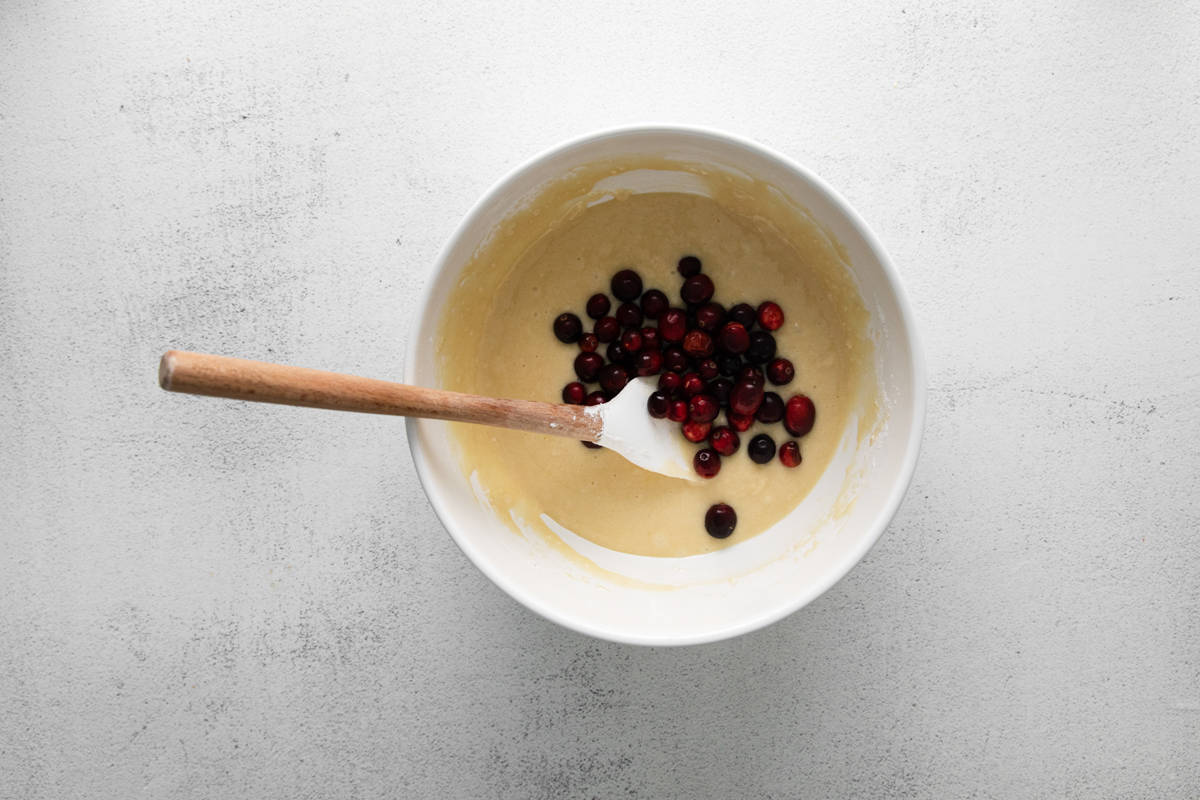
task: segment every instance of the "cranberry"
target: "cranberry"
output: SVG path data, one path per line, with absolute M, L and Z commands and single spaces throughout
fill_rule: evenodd
M 644 316 L 641 309 L 637 304 L 630 302 L 625 302 L 620 305 L 614 315 L 620 325 L 625 328 L 640 328 L 644 320 Z
M 727 406 L 733 386 L 733 382 L 727 378 L 719 378 L 708 383 L 707 392 L 713 396 L 721 406 Z
M 774 457 L 776 450 L 776 446 L 774 441 L 768 434 L 758 434 L 752 438 L 748 444 L 747 452 L 751 460 L 759 464 L 765 464 L 770 462 Z
M 641 377 L 646 377 L 659 374 L 662 368 L 662 364 L 663 360 L 661 354 L 655 350 L 644 350 L 638 354 L 635 362 L 637 375 Z
M 795 373 L 794 366 L 790 360 L 783 358 L 776 358 L 768 364 L 766 371 L 767 376 L 774 385 L 785 385 L 789 383 L 793 380 Z
M 702 263 L 700 259 L 692 255 L 686 255 L 679 260 L 678 265 L 678 271 L 680 275 L 686 278 L 696 275 L 702 270 Z
M 742 432 L 746 432 L 754 424 L 754 416 L 739 414 L 730 410 L 726 412 L 726 417 L 730 425 L 735 431 Z
M 706 440 L 712 427 L 711 422 L 703 422 L 690 420 L 683 423 L 681 427 L 684 437 L 689 441 L 695 443 L 699 443 Z
M 582 382 L 587 383 L 594 382 L 604 364 L 604 359 L 599 354 L 583 352 L 576 356 L 574 363 L 574 368 L 577 375 Z
M 672 401 L 668 414 L 668 418 L 672 421 L 681 423 L 687 420 L 688 414 L 688 405 L 687 401 L 681 400 Z
M 722 539 L 729 537 L 735 530 L 737 523 L 737 515 L 733 508 L 726 503 L 719 503 L 711 506 L 705 514 L 705 529 L 713 538 Z
M 741 359 L 736 355 L 724 354 L 718 354 L 716 359 L 720 374 L 729 377 L 736 375 L 740 369 L 742 365 Z
M 606 403 L 608 399 L 604 392 L 598 390 L 592 392 L 585 397 L 584 406 L 593 406 Z
M 703 448 L 696 453 L 693 460 L 693 465 L 696 472 L 702 477 L 709 479 L 716 476 L 720 470 L 721 464 L 721 457 L 716 451 L 710 448 Z
M 578 316 L 572 313 L 567 312 L 559 315 L 554 321 L 553 326 L 554 335 L 562 342 L 567 343 L 573 343 L 579 340 L 582 333 L 582 323 Z
M 783 325 L 784 319 L 783 309 L 777 304 L 770 301 L 766 301 L 759 305 L 757 312 L 757 320 L 761 327 L 768 331 L 774 331 L 779 329 Z
M 647 402 L 647 408 L 651 417 L 658 418 L 665 418 L 670 408 L 671 402 L 667 394 L 661 391 L 656 391 L 649 395 Z
M 591 296 L 586 303 L 586 312 L 589 317 L 595 320 L 603 317 L 608 314 L 611 307 L 611 303 L 607 295 L 602 293 L 598 293 Z
M 709 358 L 701 361 L 696 365 L 697 371 L 703 379 L 707 381 L 716 378 L 719 372 L 716 360 Z
M 710 395 L 701 393 L 694 396 L 689 400 L 689 419 L 698 422 L 710 422 L 715 419 L 720 409 L 716 400 Z
M 587 393 L 585 386 L 579 382 L 572 382 L 565 385 L 562 391 L 562 399 L 564 403 L 576 405 L 580 405 L 583 403 Z
M 749 331 L 755 324 L 757 317 L 755 309 L 747 303 L 740 303 L 730 308 L 727 314 L 727 319 L 739 323 Z
M 643 286 L 641 277 L 634 270 L 624 269 L 617 272 L 611 280 L 611 290 L 614 296 L 623 301 L 633 301 L 642 293 Z
M 739 380 L 734 386 L 730 396 L 730 409 L 735 413 L 752 417 L 761 405 L 764 393 L 761 385 L 747 381 Z
M 727 353 L 736 355 L 746 352 L 750 345 L 750 335 L 744 325 L 738 322 L 726 322 L 719 332 L 718 341 L 722 349 Z
M 682 388 L 685 395 L 692 397 L 702 392 L 704 388 L 704 383 L 698 374 L 694 373 L 688 373 L 683 376 Z
M 623 363 L 629 355 L 620 342 L 621 341 L 615 341 L 608 344 L 606 351 L 606 355 L 609 362 L 614 363 Z
M 598 347 L 599 341 L 594 333 L 587 333 L 580 336 L 579 345 L 582 352 L 594 352 Z
M 747 361 L 757 364 L 766 363 L 774 357 L 776 352 L 776 343 L 774 337 L 769 333 L 762 331 L 755 331 L 750 336 L 750 345 L 745 356 Z
M 594 324 L 593 331 L 600 343 L 607 343 L 616 339 L 620 332 L 620 325 L 616 319 L 612 317 L 606 316 L 597 320 Z
M 739 381 L 753 382 L 760 386 L 764 385 L 764 375 L 760 368 L 753 366 L 746 366 L 739 372 L 738 377 Z
M 712 337 L 707 333 L 701 330 L 692 330 L 687 333 L 683 340 L 683 348 L 686 353 L 694 358 L 706 358 L 712 355 L 714 351 Z
M 669 342 L 677 342 L 683 339 L 687 331 L 687 321 L 686 312 L 680 309 L 671 308 L 661 314 L 659 319 L 658 327 L 663 340 Z
M 660 333 L 657 328 L 648 326 L 641 329 L 641 333 L 643 341 L 643 348 L 649 350 L 659 350 L 662 344 Z
M 681 298 L 688 304 L 697 305 L 707 303 L 712 297 L 715 291 L 713 281 L 706 275 L 701 273 L 687 278 L 681 288 Z
M 626 369 L 618 364 L 609 364 L 601 369 L 599 375 L 599 382 L 602 389 L 610 394 L 615 395 L 623 389 L 627 383 L 629 378 Z
M 676 372 L 666 371 L 659 376 L 658 388 L 663 391 L 672 394 L 681 389 L 682 385 L 682 378 L 680 374 Z
M 781 445 L 779 449 L 779 459 L 786 467 L 793 468 L 799 466 L 802 460 L 799 445 L 795 440 L 789 440 Z
M 725 317 L 725 311 L 724 307 L 717 303 L 709 302 L 697 309 L 696 314 L 696 323 L 701 329 L 710 333 L 716 332 L 720 327 Z
M 635 329 L 633 330 L 627 330 L 622 336 L 620 341 L 622 346 L 627 352 L 636 353 L 642 349 L 643 345 L 643 340 L 641 332 Z
M 791 435 L 798 437 L 803 436 L 812 430 L 815 420 L 815 406 L 811 399 L 804 395 L 796 395 L 788 400 L 786 406 L 784 420 L 785 427 Z
M 663 350 L 664 365 L 666 369 L 678 372 L 682 372 L 688 368 L 690 362 L 687 356 L 682 349 L 676 346 L 672 346 Z
M 737 433 L 727 426 L 722 426 L 712 429 L 710 436 L 710 444 L 721 456 L 730 456 L 737 452 L 740 445 L 740 438 Z
M 771 424 L 776 423 L 783 419 L 785 411 L 785 406 L 781 396 L 774 392 L 764 392 L 762 403 L 756 413 L 756 418 L 761 422 L 765 424 Z
M 664 311 L 669 308 L 669 300 L 664 292 L 657 289 L 650 289 L 641 297 L 641 308 L 646 318 L 653 319 L 658 319 Z

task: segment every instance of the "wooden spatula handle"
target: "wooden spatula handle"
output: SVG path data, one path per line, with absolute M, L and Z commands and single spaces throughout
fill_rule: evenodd
M 199 353 L 170 350 L 162 356 L 159 369 L 159 384 L 169 391 L 250 401 L 367 413 L 429 418 L 474 423 L 595 441 L 600 435 L 600 420 L 579 406 L 495 398 L 425 388 L 311 369 Z

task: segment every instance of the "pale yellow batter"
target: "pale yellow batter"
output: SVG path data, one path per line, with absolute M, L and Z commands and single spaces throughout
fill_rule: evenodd
M 560 402 L 562 385 L 575 379 L 572 365 L 579 347 L 558 342 L 550 329 L 553 318 L 570 310 L 591 326 L 582 306 L 593 292 L 609 292 L 610 277 L 619 269 L 630 266 L 641 274 L 645 288 L 660 288 L 680 307 L 677 260 L 686 253 L 698 256 L 716 286 L 715 300 L 725 305 L 773 299 L 785 309 L 786 323 L 776 334 L 778 352 L 796 365 L 796 380 L 784 387 L 766 386 L 786 399 L 797 392 L 809 395 L 817 406 L 816 427 L 800 441 L 803 464 L 791 470 L 777 460 L 758 466 L 745 453 L 750 437 L 767 432 L 780 444 L 789 438 L 781 425 L 756 425 L 742 435 L 739 452 L 723 459 L 718 477 L 694 484 L 642 471 L 610 451 L 587 449 L 573 440 L 460 424 L 453 426 L 465 472 L 475 474 L 497 512 L 507 520 L 511 509 L 550 538 L 556 536 L 538 521 L 541 513 L 600 546 L 644 556 L 685 556 L 729 547 L 770 527 L 806 497 L 839 445 L 850 410 L 864 407 L 874 385 L 869 375 L 872 347 L 866 332 L 868 316 L 845 268 L 840 248 L 822 229 L 766 185 L 682 164 L 648 161 L 597 164 L 547 188 L 531 205 L 505 222 L 469 264 L 445 311 L 437 338 L 444 388 L 497 396 Z M 619 194 L 590 192 L 598 179 L 634 168 L 676 169 L 695 173 L 707 183 L 713 198 L 681 193 Z M 739 516 L 736 532 L 726 540 L 711 538 L 704 529 L 704 513 L 715 501 L 731 503 Z

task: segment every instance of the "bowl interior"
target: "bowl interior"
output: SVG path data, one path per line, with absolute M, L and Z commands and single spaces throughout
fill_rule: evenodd
M 606 639 L 641 644 L 684 644 L 720 639 L 760 627 L 806 604 L 843 576 L 870 548 L 894 514 L 914 468 L 924 411 L 924 381 L 909 311 L 887 257 L 857 215 L 823 182 L 796 165 L 752 143 L 712 132 L 673 128 L 642 128 L 599 134 L 569 144 L 534 159 L 497 184 L 466 217 L 441 255 L 422 305 L 407 364 L 407 381 L 420 385 L 439 386 L 434 333 L 461 270 L 498 223 L 549 182 L 582 165 L 601 160 L 651 156 L 744 174 L 770 183 L 807 212 L 841 244 L 871 319 L 880 421 L 874 435 L 859 441 L 853 430 L 843 439 L 843 448 L 814 491 L 794 512 L 764 533 L 718 553 L 675 559 L 648 558 L 607 551 L 564 531 L 569 548 L 551 547 L 538 534 L 519 535 L 499 519 L 463 473 L 446 424 L 410 419 L 407 429 L 418 473 L 439 517 L 467 556 L 498 585 L 529 608 L 570 628 Z M 646 191 L 702 191 L 688 173 L 644 170 L 607 179 L 604 187 Z

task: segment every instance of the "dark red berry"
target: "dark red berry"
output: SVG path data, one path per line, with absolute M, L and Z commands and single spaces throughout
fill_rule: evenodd
M 702 392 L 704 388 L 704 382 L 697 373 L 688 373 L 683 376 L 682 387 L 684 394 L 690 397 L 694 396 Z
M 716 332 L 720 327 L 725 317 L 725 311 L 724 307 L 717 303 L 708 302 L 696 310 L 696 324 L 703 330 L 710 333 Z
M 789 440 L 781 445 L 779 449 L 779 459 L 786 467 L 793 468 L 799 466 L 802 460 L 799 444 L 793 440 Z
M 579 344 L 581 351 L 586 352 L 593 352 L 598 348 L 599 340 L 594 333 L 585 333 L 580 337 Z
M 707 381 L 716 378 L 719 373 L 717 362 L 713 359 L 709 358 L 701 361 L 696 365 L 697 371 L 703 379 Z
M 607 315 L 611 307 L 611 302 L 606 294 L 598 293 L 591 296 L 586 303 L 586 312 L 589 317 L 595 320 L 599 319 Z
M 623 348 L 628 352 L 635 353 L 641 350 L 643 346 L 643 340 L 641 332 L 636 330 L 627 330 L 622 336 L 620 340 Z
M 702 263 L 700 259 L 692 255 L 686 255 L 679 260 L 678 265 L 678 271 L 680 275 L 686 278 L 699 274 L 702 268 Z
M 668 342 L 677 342 L 683 339 L 687 331 L 687 319 L 686 312 L 680 309 L 671 308 L 661 314 L 659 319 L 658 326 L 662 338 Z
M 757 420 L 765 424 L 771 424 L 776 423 L 783 419 L 785 411 L 785 405 L 780 395 L 774 392 L 764 392 L 762 403 L 756 413 Z
M 705 527 L 710 536 L 719 539 L 728 538 L 734 531 L 737 524 L 737 515 L 732 507 L 724 503 L 719 503 L 711 506 L 705 514 Z
M 634 301 L 642 292 L 643 285 L 641 277 L 634 270 L 624 269 L 617 272 L 611 280 L 611 290 L 614 296 L 623 301 Z
M 776 343 L 774 338 L 771 334 L 764 331 L 756 331 L 750 334 L 750 345 L 745 355 L 746 360 L 755 364 L 766 363 L 774 357 L 776 352 Z
M 583 352 L 576 356 L 574 363 L 574 368 L 577 375 L 582 382 L 587 383 L 593 382 L 596 380 L 600 370 L 604 365 L 604 359 L 599 354 Z
M 749 331 L 755 324 L 757 317 L 755 309 L 747 303 L 740 303 L 730 308 L 727 314 L 727 319 L 737 322 L 745 327 Z
M 779 329 L 783 325 L 784 319 L 783 309 L 777 304 L 770 301 L 761 303 L 757 310 L 757 320 L 760 326 L 768 331 L 774 331 Z
M 707 392 L 713 396 L 722 407 L 727 406 L 733 386 L 733 382 L 727 378 L 719 378 L 709 382 L 707 386 Z
M 592 392 L 585 397 L 584 406 L 592 406 L 604 404 L 608 399 L 604 392 L 596 390 Z
M 644 316 L 641 309 L 637 304 L 630 302 L 625 302 L 620 305 L 614 315 L 620 325 L 625 328 L 640 328 L 644 320 Z
M 730 411 L 726 411 L 726 417 L 730 425 L 735 431 L 742 432 L 746 432 L 754 424 L 754 417 L 750 415 L 745 415 Z
M 668 412 L 668 418 L 672 421 L 681 423 L 686 421 L 688 416 L 688 401 L 680 400 L 673 401 Z
M 692 330 L 687 333 L 683 340 L 683 349 L 690 356 L 694 358 L 706 358 L 712 355 L 714 351 L 714 347 L 712 338 L 709 334 L 702 330 Z
M 614 317 L 606 316 L 596 320 L 594 324 L 593 331 L 600 343 L 607 343 L 616 339 L 620 332 L 620 325 Z
M 762 403 L 764 392 L 762 386 L 748 381 L 739 380 L 734 386 L 730 396 L 729 407 L 734 413 L 753 417 Z
M 672 346 L 663 350 L 664 368 L 677 372 L 684 372 L 688 367 L 690 362 L 687 356 L 682 349 L 676 346 Z
M 579 382 L 570 382 L 563 387 L 562 394 L 562 399 L 564 403 L 576 405 L 581 405 L 586 397 L 587 391 L 585 386 Z
M 731 456 L 737 451 L 740 445 L 740 438 L 737 433 L 727 426 L 720 426 L 713 429 L 710 434 L 710 444 L 721 456 Z
M 636 362 L 636 371 L 638 376 L 645 377 L 656 375 L 660 373 L 663 359 L 660 352 L 655 350 L 644 350 L 638 354 Z
M 784 423 L 785 427 L 791 435 L 798 437 L 806 435 L 813 427 L 815 420 L 815 406 L 811 399 L 804 395 L 796 395 L 788 400 L 785 408 Z
M 641 333 L 643 341 L 643 349 L 652 350 L 659 350 L 662 343 L 660 333 L 657 328 L 648 326 L 641 329 Z
M 776 450 L 776 446 L 774 441 L 768 434 L 758 434 L 752 438 L 748 444 L 747 452 L 751 460 L 759 464 L 765 464 L 770 462 L 774 457 Z
M 701 422 L 692 420 L 688 420 L 682 424 L 681 428 L 684 436 L 689 441 L 695 443 L 699 443 L 707 439 L 712 426 L 711 422 Z
M 720 410 L 717 401 L 710 395 L 701 393 L 690 398 L 689 403 L 689 419 L 698 422 L 710 422 L 715 419 Z
M 605 351 L 608 361 L 615 364 L 620 364 L 625 362 L 629 355 L 619 340 L 609 343 Z
M 647 401 L 647 408 L 651 417 L 658 418 L 665 418 L 670 408 L 671 402 L 667 394 L 661 391 L 657 391 L 650 394 Z
M 690 277 L 685 280 L 681 288 L 681 297 L 685 303 L 696 305 L 707 303 L 712 297 L 714 293 L 714 285 L 712 279 L 702 273 Z
M 553 326 L 554 335 L 562 342 L 567 343 L 573 343 L 579 340 L 582 333 L 582 323 L 578 316 L 572 313 L 567 312 L 559 315 L 554 321 Z
M 716 358 L 720 374 L 729 377 L 736 375 L 741 368 L 742 362 L 738 356 L 727 354 L 718 354 Z
M 659 377 L 658 388 L 663 391 L 672 394 L 680 390 L 682 386 L 682 377 L 678 372 L 665 371 Z
M 696 453 L 693 460 L 693 465 L 696 472 L 702 477 L 709 479 L 717 475 L 720 470 L 721 464 L 721 457 L 716 451 L 710 448 L 703 448 Z
M 764 376 L 761 369 L 751 365 L 743 367 L 738 376 L 738 380 L 755 383 L 761 386 L 764 384 Z
M 727 353 L 735 355 L 746 352 L 750 345 L 750 335 L 745 326 L 738 322 L 726 322 L 720 330 L 718 337 L 718 342 L 721 348 Z
M 773 385 L 785 385 L 789 383 L 793 380 L 795 373 L 794 366 L 790 360 L 783 358 L 776 358 L 768 364 L 766 371 L 767 376 Z
M 664 311 L 669 308 L 669 301 L 665 293 L 657 289 L 650 289 L 643 294 L 641 300 L 641 308 L 646 318 L 653 319 L 658 319 Z
M 602 389 L 610 394 L 615 395 L 623 389 L 627 383 L 629 378 L 628 374 L 625 368 L 618 364 L 609 364 L 601 369 L 599 373 L 599 382 Z

